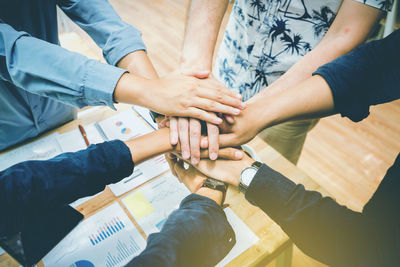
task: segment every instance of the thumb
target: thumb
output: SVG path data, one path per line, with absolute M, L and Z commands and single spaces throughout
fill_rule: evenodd
M 182 74 L 195 77 L 200 79 L 207 78 L 208 78 L 211 72 L 210 70 L 182 70 Z

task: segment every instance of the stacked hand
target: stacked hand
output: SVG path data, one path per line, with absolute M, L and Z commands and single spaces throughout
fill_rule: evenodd
M 214 161 L 207 159 L 201 159 L 197 165 L 187 165 L 190 167 L 186 168 L 183 165 L 184 160 L 182 158 L 174 163 L 172 167 L 177 178 L 186 185 L 191 192 L 196 192 L 196 191 L 208 176 L 225 182 L 234 186 L 238 186 L 239 182 L 240 176 L 241 171 L 247 167 L 251 166 L 251 164 L 255 161 L 244 153 L 244 157 L 240 160 L 233 160 L 219 159 Z

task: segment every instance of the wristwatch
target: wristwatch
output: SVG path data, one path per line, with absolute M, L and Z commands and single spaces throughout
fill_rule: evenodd
M 223 195 L 221 205 L 223 204 L 226 196 L 226 193 L 228 186 L 227 184 L 221 181 L 211 178 L 207 178 L 205 182 L 203 183 L 201 187 L 205 187 L 216 190 L 221 191 Z
M 240 175 L 239 186 L 239 191 L 245 194 L 248 188 L 259 169 L 261 168 L 262 164 L 261 162 L 255 161 L 251 166 L 244 169 L 242 171 Z

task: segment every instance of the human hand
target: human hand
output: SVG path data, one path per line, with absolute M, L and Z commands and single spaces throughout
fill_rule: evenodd
M 187 159 L 191 158 L 191 164 L 197 164 L 200 159 L 200 144 L 202 129 L 202 123 L 198 120 L 193 118 L 189 118 L 191 119 L 179 117 L 181 118 L 170 117 L 170 132 L 171 144 L 175 145 L 179 142 L 181 146 L 183 159 Z M 218 158 L 219 144 L 219 128 L 215 125 L 207 122 L 205 125 L 207 128 L 207 137 L 208 143 L 207 147 L 203 147 L 203 149 L 208 149 L 209 153 L 209 157 L 212 161 Z
M 195 193 L 209 198 L 221 205 L 222 200 L 223 196 L 222 192 L 215 190 L 209 188 L 201 187 L 204 182 L 206 181 L 207 177 L 192 166 L 188 165 L 190 166 L 186 169 L 183 165 L 185 163 L 181 160 L 175 163 L 173 167 L 177 177 L 192 193 Z
M 220 130 L 219 139 L 219 147 L 239 146 L 246 143 L 255 137 L 264 127 L 264 119 L 259 114 L 261 108 L 257 105 L 252 105 L 252 103 L 247 103 L 247 108 L 240 113 L 239 115 L 234 117 L 234 122 L 232 123 L 228 122 L 226 118 L 225 118 L 223 123 L 218 126 Z M 201 148 L 207 148 L 209 140 L 207 138 L 203 137 L 201 141 Z
M 171 117 L 170 122 L 171 144 L 176 145 L 179 141 L 181 145 L 183 158 L 187 159 L 191 158 L 191 164 L 197 164 L 200 159 L 200 144 L 202 129 L 202 125 L 199 120 L 192 118 L 177 118 Z M 207 147 L 202 148 L 208 148 L 211 161 L 218 158 L 219 142 L 219 129 L 217 125 L 207 122 L 205 126 L 207 129 L 207 141 L 208 139 Z M 200 71 L 189 70 L 185 68 L 181 70 L 183 74 L 219 83 L 210 73 L 208 70 Z
M 240 101 L 241 97 L 213 80 L 205 79 L 199 79 L 181 74 L 172 74 L 163 78 L 150 80 L 138 77 L 131 81 L 137 86 L 142 86 L 141 95 L 138 100 L 140 105 L 162 114 L 170 116 L 191 117 L 217 124 L 223 122 L 214 112 L 233 115 L 239 115 L 241 110 L 245 108 L 245 104 Z
M 206 159 L 201 159 L 197 165 L 191 165 L 205 175 L 212 178 L 217 179 L 235 186 L 238 186 L 239 182 L 240 176 L 241 171 L 247 167 L 251 166 L 251 164 L 255 161 L 244 153 L 243 158 L 240 160 L 234 161 L 230 160 L 220 159 L 213 161 Z

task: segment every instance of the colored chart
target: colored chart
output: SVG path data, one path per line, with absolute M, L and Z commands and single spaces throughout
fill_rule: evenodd
M 76 267 L 120 267 L 124 266 L 145 248 L 146 242 L 125 213 L 118 203 L 114 203 L 86 219 L 82 222 L 69 234 L 51 251 L 43 259 L 45 267 L 57 267 L 61 266 Z
M 88 237 L 92 245 L 94 246 L 98 244 L 104 240 L 122 230 L 125 226 L 123 222 L 117 217 L 105 223 L 100 227 L 97 229 L 97 233 L 93 234 Z
M 95 267 L 95 265 L 91 262 L 87 260 L 82 260 L 75 262 L 76 263 L 70 265 L 69 267 Z

